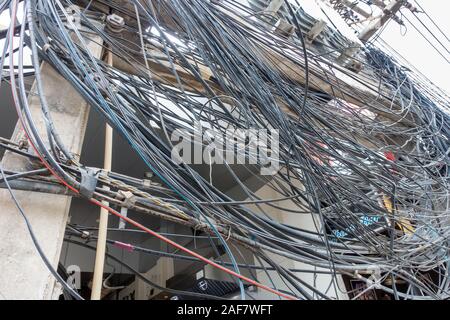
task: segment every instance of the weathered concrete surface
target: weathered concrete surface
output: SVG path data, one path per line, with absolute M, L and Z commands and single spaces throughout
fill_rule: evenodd
M 0 190 L 0 299 L 57 299 L 60 292 L 59 287 L 39 256 L 32 242 L 23 219 L 20 215 L 7 190 Z M 83 142 L 90 107 L 68 82 L 63 78 L 49 65 L 45 63 L 42 66 L 43 87 L 46 94 L 56 129 L 67 149 L 76 154 L 80 154 Z M 14 192 L 28 217 L 40 244 L 52 265 L 56 268 L 58 263 L 72 197 L 46 194 L 15 191 Z M 40 110 L 39 96 L 31 94 L 29 98 L 30 107 L 36 126 L 43 137 L 46 137 L 46 130 Z M 1 162 L 4 169 L 20 171 L 26 170 L 27 160 L 8 151 Z M 96 38 L 88 44 L 92 53 L 96 57 L 100 57 L 101 53 L 100 39 Z M 24 138 L 24 132 L 18 123 L 13 136 L 13 141 L 18 141 Z M 31 92 L 36 92 L 34 85 Z

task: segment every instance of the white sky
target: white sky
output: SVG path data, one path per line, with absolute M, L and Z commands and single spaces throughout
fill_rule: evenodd
M 450 64 L 433 49 L 420 35 L 414 28 L 409 26 L 406 35 L 402 36 L 400 31 L 400 27 L 396 22 L 391 22 L 382 34 L 382 38 L 435 84 L 450 94 L 450 83 L 449 79 L 450 73 Z M 442 30 L 450 39 L 450 0 L 416 0 L 425 10 Z M 436 42 L 433 38 L 407 9 L 402 9 L 406 17 L 418 27 L 422 30 L 429 40 L 436 44 L 444 55 L 450 60 L 450 54 Z M 450 44 L 443 35 L 436 30 L 433 25 L 424 14 L 419 13 L 417 14 L 421 19 L 433 32 L 447 49 L 450 49 Z M 410 25 L 406 20 L 405 25 Z M 415 0 L 409 0 L 414 4 Z

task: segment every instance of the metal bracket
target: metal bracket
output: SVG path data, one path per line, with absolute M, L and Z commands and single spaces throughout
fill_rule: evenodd
M 88 11 L 82 11 L 80 7 L 76 5 L 69 5 L 66 9 L 69 21 L 64 23 L 65 27 L 69 30 L 77 30 L 80 32 L 87 34 L 97 34 L 93 30 L 83 25 L 82 16 L 86 17 L 91 23 L 95 25 L 95 27 L 101 30 L 104 28 L 105 16 L 104 14 L 99 14 L 98 12 Z M 86 37 L 86 40 L 89 40 L 89 37 Z
M 80 170 L 81 174 L 80 193 L 83 196 L 89 199 L 91 199 L 92 198 L 98 183 L 98 176 L 100 172 L 100 170 L 91 168 L 85 168 L 81 167 Z
M 121 33 L 123 30 L 125 26 L 125 22 L 124 18 L 116 14 L 110 14 L 112 15 L 108 15 L 106 19 L 106 28 L 110 31 L 114 33 Z
M 284 19 L 282 18 L 278 20 L 273 30 L 274 33 L 279 35 L 284 36 L 289 38 L 290 37 L 294 34 L 296 28 Z
M 327 25 L 327 23 L 326 22 L 322 20 L 318 20 L 313 26 L 310 30 L 306 35 L 306 41 L 310 44 L 322 33 Z

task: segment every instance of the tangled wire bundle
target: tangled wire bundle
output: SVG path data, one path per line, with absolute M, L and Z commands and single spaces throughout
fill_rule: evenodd
M 82 95 L 130 145 L 162 184 L 147 186 L 142 180 L 113 173 L 102 172 L 99 177 L 101 184 L 89 200 L 97 204 L 105 200 L 115 207 L 127 206 L 131 210 L 202 230 L 211 240 L 211 246 L 221 246 L 231 258 L 228 271 L 238 274 L 244 269 L 263 269 L 270 278 L 281 278 L 285 285 L 282 291 L 275 287 L 275 281 L 265 285 L 277 293 L 301 299 L 328 299 L 332 296 L 307 283 L 296 272 L 277 263 L 277 256 L 328 272 L 334 291 L 345 291 L 336 280 L 340 275 L 357 276 L 371 288 L 375 287 L 401 299 L 449 298 L 449 132 L 449 97 L 422 78 L 401 66 L 379 46 L 366 47 L 361 59 L 363 71 L 357 74 L 328 60 L 306 45 L 302 30 L 297 28 L 293 39 L 273 32 L 254 10 L 238 1 L 162 0 L 148 2 L 130 1 L 130 7 L 110 6 L 127 21 L 120 34 L 102 26 L 102 16 L 91 7 L 70 12 L 66 7 L 74 8 L 72 1 L 16 0 L 4 0 L 0 5 L 0 12 L 10 9 L 11 25 L 1 35 L 6 39 L 1 62 L 18 50 L 17 71 L 9 66 L 9 81 L 15 94 L 18 113 L 35 152 L 24 152 L 3 138 L 0 144 L 7 149 L 44 162 L 47 168 L 26 173 L 9 172 L 5 179 L 13 186 L 25 181 L 48 184 L 42 173 L 50 171 L 55 177 L 52 186 L 69 186 L 75 195 L 79 191 L 84 168 L 63 145 L 54 126 L 44 92 L 40 88 L 40 60 L 46 61 Z M 251 190 L 228 163 L 223 164 L 247 200 L 237 202 L 188 165 L 173 161 L 170 134 L 181 129 L 194 136 L 197 122 L 223 134 L 230 129 L 276 129 L 279 133 L 279 170 L 272 176 L 255 176 L 278 197 L 268 199 Z M 23 55 L 25 46 L 31 49 L 37 91 L 47 129 L 45 134 L 39 133 L 29 107 L 24 79 Z M 92 56 L 87 47 L 86 37 L 99 43 L 114 56 L 114 66 Z M 259 265 L 238 263 L 232 256 L 230 245 L 243 247 L 251 251 Z M 276 209 L 291 220 L 310 217 L 315 228 L 308 229 L 288 224 L 271 214 Z M 122 191 L 130 191 L 136 201 L 126 202 L 120 196 Z M 371 271 L 378 274 L 376 282 L 360 275 Z M 435 281 L 419 275 L 430 271 L 438 275 Z M 244 297 L 244 279 L 236 277 Z M 290 24 L 298 26 L 297 16 L 290 15 Z M 395 283 L 407 283 L 405 290 L 396 289 Z M 83 228 L 72 226 L 73 236 Z M 285 2 L 287 12 L 294 7 Z M 170 255 L 177 260 L 187 256 Z M 76 26 L 74 15 L 81 21 Z

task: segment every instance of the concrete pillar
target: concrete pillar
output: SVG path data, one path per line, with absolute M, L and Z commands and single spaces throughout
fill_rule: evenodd
M 54 299 L 58 298 L 60 291 L 54 279 L 43 263 L 30 238 L 24 222 L 10 196 L 8 190 L 0 190 L 0 291 L 4 299 Z M 70 84 L 62 77 L 48 63 L 43 63 L 41 70 L 44 88 L 56 129 L 68 150 L 75 154 L 80 154 L 83 142 L 89 111 L 89 106 Z M 17 191 L 13 191 L 28 217 L 40 244 L 49 260 L 56 269 L 58 263 L 72 197 Z M 30 108 L 39 132 L 46 137 L 46 132 L 36 88 L 33 86 L 29 100 Z M 17 155 L 7 152 L 2 161 L 3 168 L 8 170 L 27 171 L 27 159 Z M 95 36 L 92 40 L 86 39 L 88 46 L 94 57 L 100 57 L 102 49 L 100 37 Z M 24 139 L 24 132 L 17 123 L 12 140 L 17 141 Z

